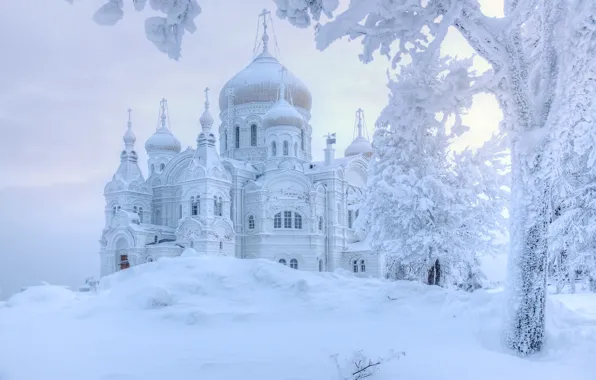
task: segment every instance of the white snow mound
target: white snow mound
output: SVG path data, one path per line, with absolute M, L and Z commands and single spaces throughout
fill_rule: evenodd
M 11 326 L 2 330 L 0 342 L 0 372 L 5 379 L 18 380 L 42 378 L 68 380 L 142 379 L 147 380 L 170 378 L 180 380 L 203 378 L 212 380 L 241 378 L 249 380 L 338 379 L 337 367 L 331 356 L 337 354 L 341 364 L 359 351 L 373 359 L 393 351 L 405 351 L 406 356 L 382 365 L 371 380 L 402 378 L 412 380 L 439 378 L 465 380 L 514 380 L 567 378 L 576 380 L 593 379 L 592 365 L 596 348 L 595 322 L 567 309 L 560 301 L 549 302 L 549 340 L 540 358 L 521 359 L 503 350 L 500 343 L 502 293 L 478 291 L 471 294 L 408 282 L 388 282 L 338 273 L 313 273 L 295 270 L 270 261 L 200 256 L 168 258 L 133 267 L 102 279 L 99 294 L 82 297 L 63 288 L 47 286 L 30 289 L 9 299 L 0 309 L 0 326 Z M 22 366 L 23 357 L 35 365 Z

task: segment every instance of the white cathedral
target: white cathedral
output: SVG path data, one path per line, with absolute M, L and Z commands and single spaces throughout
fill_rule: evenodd
M 247 67 L 229 80 L 220 93 L 219 153 L 216 147 L 217 139 L 213 129 L 214 119 L 209 111 L 208 88 L 196 149 L 181 150 L 181 144 L 169 129 L 167 103 L 161 100 L 160 121 L 156 131 L 146 142 L 149 178 L 145 179 L 139 167 L 130 117 L 124 140 L 120 166 L 105 188 L 105 224 L 100 241 L 101 276 L 167 256 L 177 256 L 190 247 L 200 254 L 232 256 L 240 259 L 265 258 L 303 271 L 333 271 L 341 267 L 362 276 L 382 277 L 384 265 L 380 256 L 372 253 L 368 241 L 354 232 L 353 225 L 359 213 L 359 201 L 366 178 L 372 146 L 363 133 L 362 110 L 357 111 L 356 137 L 345 151 L 345 157 L 335 158 L 335 134 L 328 135 L 323 161 L 313 163 L 311 149 L 312 127 L 309 123 L 312 103 L 311 93 L 301 81 L 287 70 L 268 50 L 267 25 L 264 21 L 262 50 Z

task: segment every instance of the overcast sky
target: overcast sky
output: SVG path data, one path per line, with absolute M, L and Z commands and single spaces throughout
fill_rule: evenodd
M 103 226 L 103 187 L 117 168 L 127 119 L 127 108 L 133 108 L 133 124 L 142 169 L 146 173 L 144 143 L 155 129 L 160 98 L 168 98 L 173 131 L 184 147 L 194 146 L 204 102 L 203 88 L 210 86 L 215 100 L 223 84 L 252 60 L 258 13 L 265 7 L 274 8 L 272 0 L 199 0 L 203 12 L 197 19 L 197 33 L 185 37 L 181 61 L 170 60 L 145 39 L 143 23 L 149 12 L 135 13 L 128 2 L 124 19 L 115 27 L 102 27 L 92 23 L 92 13 L 105 2 L 101 0 L 74 1 L 74 6 L 63 0 L 38 1 L 0 0 L 0 26 L 2 58 L 0 62 L 0 177 L 0 207 L 3 220 L 0 230 L 0 299 L 24 286 L 46 282 L 79 286 L 87 276 L 98 274 L 98 242 Z M 387 61 L 382 57 L 365 66 L 358 61 L 360 42 L 339 41 L 323 53 L 315 49 L 312 29 L 296 29 L 274 16 L 274 27 L 283 63 L 308 86 L 312 94 L 313 155 L 322 160 L 325 132 L 338 132 L 337 153 L 340 157 L 352 138 L 355 110 L 360 107 L 364 109 L 369 131 L 387 99 L 386 80 Z M 467 120 L 474 127 L 463 143 L 477 146 L 497 127 L 500 117 L 497 105 L 490 96 L 478 96 Z M 465 57 L 472 52 L 460 36 L 452 32 L 444 52 Z M 502 8 L 501 0 L 485 0 L 486 14 L 498 16 Z M 216 102 L 212 102 L 214 116 L 219 113 Z M 478 67 L 485 70 L 486 66 L 478 59 Z

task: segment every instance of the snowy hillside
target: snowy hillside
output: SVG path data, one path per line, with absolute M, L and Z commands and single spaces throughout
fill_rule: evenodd
M 481 291 L 470 294 L 410 283 L 392 283 L 354 278 L 347 274 L 322 274 L 297 271 L 268 261 L 199 257 L 160 260 L 126 270 L 104 279 L 100 294 L 76 294 L 62 288 L 50 286 L 33 287 L 0 304 L 0 380 L 117 380 L 189 379 L 230 380 L 339 379 L 337 366 L 331 356 L 337 354 L 341 368 L 352 370 L 343 363 L 359 350 L 373 359 L 403 350 L 406 355 L 382 364 L 371 379 L 445 380 L 594 379 L 593 364 L 596 357 L 596 300 L 591 294 L 570 302 L 579 312 L 573 312 L 557 300 L 550 300 L 548 307 L 549 339 L 544 353 L 529 359 L 521 359 L 502 351 L 499 340 L 501 294 Z

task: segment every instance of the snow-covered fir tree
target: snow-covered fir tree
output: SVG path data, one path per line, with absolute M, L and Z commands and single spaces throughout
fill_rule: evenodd
M 477 255 L 495 251 L 493 235 L 504 230 L 502 213 L 506 196 L 501 186 L 504 181 L 501 164 L 492 157 L 499 158 L 493 140 L 476 152 L 466 150 L 452 157 L 449 145 L 468 128 L 462 124 L 461 115 L 471 104 L 473 73 L 468 73 L 470 61 L 450 61 L 446 58 L 438 59 L 433 56 L 415 55 L 413 63 L 403 67 L 397 79 L 390 82 L 391 100 L 381 115 L 374 141 L 375 152 L 371 167 L 363 209 L 368 211 L 361 223 L 370 224 L 374 248 L 386 254 L 390 274 L 393 278 L 421 280 L 429 284 L 458 285 L 469 291 L 478 288 L 482 276 Z M 455 122 L 451 127 L 449 120 L 454 118 Z

